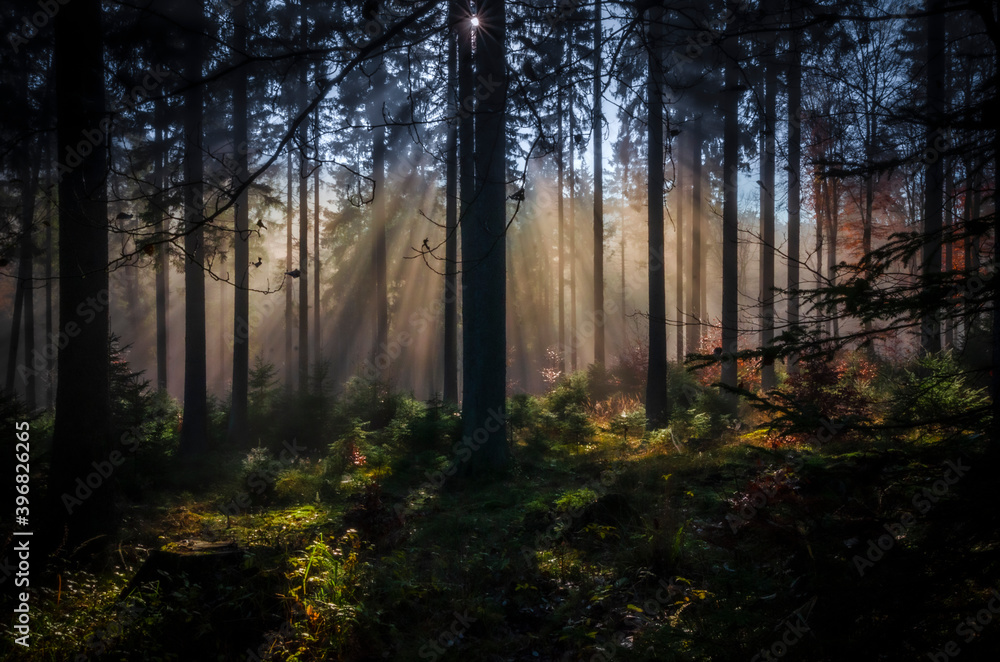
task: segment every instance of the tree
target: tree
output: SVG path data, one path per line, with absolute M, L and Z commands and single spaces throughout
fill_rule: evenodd
M 927 0 L 928 15 L 926 19 L 927 49 L 927 71 L 926 75 L 927 111 L 926 146 L 927 150 L 934 150 L 935 141 L 942 129 L 945 103 L 945 67 L 944 44 L 945 40 L 944 17 L 939 14 L 942 0 Z M 943 192 L 944 182 L 944 158 L 937 158 L 929 166 L 925 177 L 924 220 L 923 273 L 925 278 L 934 279 L 941 271 L 941 237 L 944 206 Z M 932 312 L 924 316 L 921 328 L 921 351 L 926 354 L 941 351 L 941 324 L 939 318 Z
M 602 19 L 601 0 L 595 0 L 593 69 L 593 159 L 594 163 L 593 234 L 594 253 L 593 260 L 593 286 L 594 290 L 593 299 L 595 326 L 594 350 L 595 354 L 594 363 L 602 367 L 605 361 L 605 327 L 604 292 L 603 175 L 603 157 L 602 152 L 603 130 L 601 67 Z
M 505 121 L 508 86 L 505 46 L 506 32 L 506 9 L 504 0 L 483 0 L 477 7 L 478 28 L 475 58 L 476 72 L 481 85 L 475 112 L 475 177 L 476 187 L 471 216 L 462 222 L 464 394 L 462 411 L 463 435 L 477 447 L 464 470 L 469 476 L 507 471 L 511 461 L 506 431 L 505 397 L 506 385 L 506 252 L 505 248 L 506 218 L 506 146 Z
M 59 187 L 59 322 L 67 331 L 71 324 L 80 331 L 68 342 L 59 346 L 58 360 L 59 369 L 48 498 L 48 530 L 58 538 L 52 546 L 62 543 L 74 545 L 112 531 L 117 521 L 111 487 L 106 484 L 81 503 L 67 506 L 62 495 L 73 495 L 79 475 L 88 471 L 91 463 L 105 460 L 110 447 L 110 362 L 108 296 L 108 236 L 106 122 L 100 0 L 83 0 L 64 5 L 54 19 L 57 144 Z M 95 137 L 87 154 L 77 150 L 83 136 Z M 86 317 L 80 315 L 81 310 L 90 311 Z
M 761 64 L 764 68 L 763 147 L 760 192 L 761 202 L 761 321 L 761 347 L 768 348 L 774 340 L 774 305 L 775 195 L 776 138 L 777 62 L 774 55 L 776 40 L 774 33 L 768 33 L 764 35 L 765 51 Z M 773 358 L 766 355 L 763 361 L 761 375 L 761 389 L 770 392 L 776 385 Z M 773 14 L 773 3 L 768 2 L 763 11 L 765 19 Z
M 459 209 L 458 184 L 458 126 L 463 121 L 458 88 L 458 52 L 463 23 L 462 18 L 465 9 L 463 0 L 449 0 L 449 10 L 446 42 L 447 46 L 447 98 L 450 112 L 456 114 L 448 120 L 446 152 L 446 211 L 445 238 L 446 244 L 444 298 L 444 374 L 443 401 L 452 404 L 458 404 L 458 303 L 457 296 L 458 258 L 458 213 Z
M 724 42 L 725 64 L 725 88 L 723 94 L 724 133 L 723 142 L 723 212 L 722 263 L 722 353 L 721 382 L 724 387 L 735 388 L 737 384 L 737 360 L 739 324 L 738 313 L 738 180 L 740 131 L 738 111 L 742 87 L 740 80 L 739 53 L 739 39 L 734 30 L 729 30 Z M 730 0 L 728 9 L 734 16 L 737 10 L 737 2 Z M 729 395 L 731 407 L 735 411 L 736 399 Z
M 205 288 L 205 243 L 203 133 L 202 125 L 204 88 L 202 81 L 204 38 L 202 33 L 203 7 L 201 0 L 197 0 L 183 9 L 181 16 L 188 28 L 188 46 L 185 55 L 185 74 L 187 86 L 184 96 L 184 118 L 185 224 L 184 233 L 185 269 L 185 349 L 184 416 L 180 445 L 180 454 L 189 455 L 204 452 L 207 439 L 207 378 Z
M 300 146 L 298 183 L 299 187 L 299 251 L 298 282 L 299 286 L 298 383 L 299 393 L 306 394 L 309 389 L 309 329 L 308 318 L 309 314 L 308 249 L 308 164 L 306 150 L 308 143 L 308 122 L 303 121 L 299 126 L 298 141 Z M 308 68 L 306 62 L 302 62 L 299 69 L 298 108 L 299 113 L 305 112 Z M 303 2 L 300 6 L 300 45 L 304 51 L 307 47 L 306 37 L 308 26 L 305 6 Z
M 234 289 L 234 328 L 232 394 L 228 432 L 228 439 L 231 444 L 245 442 L 248 437 L 249 339 L 250 330 L 249 319 L 249 200 L 248 189 L 242 188 L 235 206 L 235 223 L 234 256 L 236 268 L 236 281 Z M 249 72 L 245 67 L 235 78 L 233 92 L 233 144 L 235 148 L 236 170 L 234 180 L 238 187 L 246 182 L 249 173 L 248 154 L 248 108 L 247 95 L 249 80 Z M 233 50 L 236 58 L 243 59 L 247 49 L 247 2 L 241 2 L 233 8 L 234 31 L 233 36 Z
M 790 37 L 791 42 L 788 57 L 787 79 L 788 93 L 788 115 L 787 119 L 788 141 L 788 200 L 787 204 L 788 230 L 787 282 L 788 295 L 787 324 L 793 329 L 799 324 L 799 300 L 800 222 L 801 205 L 800 192 L 801 146 L 801 54 L 797 35 L 793 33 Z M 788 361 L 788 372 L 793 374 L 797 372 L 795 356 L 789 356 Z M 797 0 L 793 0 L 792 24 L 798 20 Z
M 664 245 L 664 171 L 663 98 L 665 90 L 663 71 L 665 10 L 655 3 L 647 9 L 648 40 L 647 117 L 648 269 L 649 315 L 649 344 L 646 395 L 646 412 L 648 429 L 660 428 L 667 423 L 669 411 L 666 377 L 667 367 Z

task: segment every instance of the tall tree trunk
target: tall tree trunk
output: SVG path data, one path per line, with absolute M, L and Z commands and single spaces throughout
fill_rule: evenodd
M 386 350 L 388 343 L 388 304 L 386 258 L 386 201 L 387 197 L 385 167 L 386 141 L 386 132 L 385 121 L 382 110 L 387 84 L 384 61 L 379 60 L 378 65 L 379 70 L 374 74 L 375 84 L 368 107 L 369 119 L 373 126 L 372 137 L 373 172 L 374 190 L 372 227 L 373 237 L 373 256 L 375 291 L 376 323 L 375 354 Z
M 458 311 L 457 290 L 458 206 L 458 125 L 463 121 L 458 88 L 458 41 L 464 38 L 460 34 L 464 24 L 461 19 L 464 2 L 460 0 L 449 0 L 447 43 L 447 93 L 450 112 L 457 113 L 448 126 L 446 142 L 446 213 L 444 307 L 444 371 L 443 402 L 453 405 L 458 404 Z
M 489 90 L 484 84 L 475 113 L 475 147 L 477 191 L 473 203 L 474 223 L 462 223 L 463 290 L 463 318 L 464 393 L 462 414 L 463 436 L 475 445 L 465 473 L 471 475 L 504 472 L 510 467 L 511 459 L 507 438 L 505 405 L 506 371 L 505 285 L 506 281 L 506 146 L 505 123 L 507 92 L 506 54 L 506 13 L 504 0 L 481 0 L 477 9 L 479 38 L 476 50 L 476 66 L 479 81 L 489 81 Z
M 703 277 L 704 266 L 702 202 L 702 164 L 703 124 L 702 115 L 698 114 L 694 121 L 692 143 L 690 148 L 692 189 L 691 194 L 691 221 L 692 229 L 691 252 L 692 258 L 689 301 L 692 323 L 688 328 L 687 350 L 692 353 L 697 351 L 703 334 L 702 317 L 705 311 L 704 304 L 704 293 L 705 289 Z
M 776 34 L 766 34 L 767 46 L 766 56 L 763 60 L 764 71 L 764 127 L 761 182 L 761 232 L 762 236 L 761 275 L 761 348 L 768 348 L 773 344 L 775 315 L 774 308 L 775 233 L 775 197 L 777 86 L 777 63 L 774 57 Z M 761 389 L 766 392 L 776 388 L 776 382 L 773 357 L 765 356 L 761 371 Z M 773 13 L 773 3 L 767 3 L 766 13 Z
M 298 380 L 298 391 L 305 395 L 309 390 L 309 328 L 308 319 L 309 315 L 308 248 L 308 185 L 309 181 L 306 148 L 308 144 L 308 123 L 304 121 L 299 125 L 299 143 L 301 147 L 299 155 L 300 164 L 298 180 L 299 186 L 299 274 L 298 283 L 299 287 Z M 306 94 L 308 65 L 302 61 L 299 72 L 298 105 L 299 112 L 304 111 L 307 101 Z M 306 34 L 308 23 L 303 3 L 300 15 L 300 44 L 304 50 L 307 46 Z
M 561 86 L 557 93 L 557 188 L 558 192 L 557 205 L 558 227 L 558 321 L 560 370 L 563 374 L 567 373 L 565 314 L 565 289 L 566 285 L 565 272 L 565 208 L 564 155 L 563 114 L 562 94 Z M 560 45 L 560 65 L 563 60 L 563 47 Z
M 117 522 L 112 476 L 81 503 L 74 498 L 78 478 L 91 470 L 91 463 L 106 460 L 111 449 L 110 416 L 108 234 L 106 160 L 107 156 L 103 50 L 100 1 L 80 0 L 65 4 L 55 16 L 55 85 L 57 97 L 57 149 L 59 185 L 59 321 L 64 330 L 72 326 L 80 332 L 59 347 L 58 359 L 59 377 L 57 387 L 46 527 L 57 540 L 49 542 L 71 550 L 79 543 L 113 531 Z M 81 135 L 100 136 L 89 155 L 80 155 L 75 151 Z
M 722 285 L 722 335 L 721 339 L 722 351 L 721 382 L 724 387 L 736 388 L 737 384 L 737 359 L 739 326 L 738 315 L 738 282 L 739 277 L 738 254 L 738 166 L 740 132 L 738 110 L 740 96 L 739 44 L 737 35 L 729 34 L 725 44 L 726 54 L 724 104 L 723 186 Z M 737 399 L 734 395 L 724 392 L 731 409 L 735 411 Z M 736 13 L 736 1 L 730 0 L 730 11 Z
M 476 175 L 475 142 L 474 104 L 473 27 L 464 17 L 469 16 L 471 12 L 468 0 L 459 0 L 461 7 L 460 15 L 461 21 L 457 27 L 458 35 L 458 90 L 460 106 L 458 132 L 459 149 L 458 154 L 459 195 L 460 199 L 457 243 L 461 242 L 465 224 L 473 222 L 475 197 L 477 188 Z M 456 282 L 456 287 L 461 287 L 452 295 L 457 298 L 465 287 Z M 464 343 L 464 330 L 465 322 L 463 318 L 462 342 Z M 461 373 L 464 375 L 464 364 Z M 463 275 L 458 281 L 464 279 Z
M 789 327 L 797 327 L 799 320 L 799 297 L 797 293 L 800 284 L 799 273 L 800 245 L 800 220 L 801 198 L 800 194 L 801 138 L 800 122 L 801 96 L 801 54 L 797 37 L 792 33 L 787 76 L 788 82 L 788 198 L 788 249 L 787 272 L 789 295 L 787 321 Z M 796 356 L 788 356 L 787 369 L 790 374 L 797 373 Z M 793 9 L 792 20 L 794 25 L 799 13 Z
M 48 341 L 47 346 L 51 346 L 54 326 L 53 313 L 53 275 L 54 249 L 52 225 L 54 221 L 53 209 L 55 202 L 48 164 L 51 163 L 50 140 L 46 139 L 45 146 L 45 156 L 42 162 L 45 169 L 45 186 L 46 194 L 45 225 L 46 256 L 45 269 L 45 337 Z M 46 408 L 51 410 L 54 405 L 54 365 L 47 350 L 44 355 L 46 371 L 45 381 L 46 385 Z
M 321 174 L 320 133 L 319 108 L 317 108 L 314 117 L 314 134 L 316 163 L 315 163 L 313 184 L 314 188 L 313 225 L 313 308 L 312 314 L 314 327 L 312 347 L 316 362 L 323 360 L 321 334 L 321 289 L 320 220 L 320 196 Z M 317 383 L 317 389 L 321 385 Z
M 652 429 L 664 426 L 668 421 L 669 407 L 666 379 L 667 365 L 666 317 L 664 261 L 664 175 L 663 102 L 664 86 L 663 69 L 664 9 L 654 5 L 648 11 L 649 44 L 648 48 L 647 117 L 648 254 L 649 340 L 646 397 L 647 426 Z
M 34 229 L 35 199 L 38 186 L 39 150 L 29 147 L 20 155 L 21 201 L 21 229 L 18 277 L 15 290 L 15 298 L 8 354 L 6 384 L 7 392 L 14 394 L 16 387 L 16 376 L 19 372 L 24 382 L 24 398 L 29 411 L 37 407 L 36 394 L 37 372 L 34 362 L 34 299 L 33 295 L 34 243 L 32 236 Z M 19 371 L 17 359 L 22 321 L 24 328 L 24 361 Z
M 154 116 L 156 146 L 153 179 L 154 196 L 152 200 L 153 222 L 158 240 L 156 251 L 155 293 L 156 303 L 156 338 L 157 382 L 158 390 L 167 390 L 168 366 L 167 356 L 169 296 L 169 245 L 165 239 L 165 213 L 163 192 L 167 184 L 164 172 L 167 149 L 165 143 L 164 127 L 165 123 L 164 101 L 158 100 L 155 105 Z
M 293 343 L 293 322 L 294 321 L 292 283 L 285 278 L 285 307 L 284 311 L 285 333 L 285 388 L 288 395 L 292 394 L 294 379 L 294 364 L 292 359 Z M 287 156 L 286 191 L 286 254 L 285 267 L 286 271 L 292 270 L 293 248 L 293 235 L 292 231 L 293 219 L 292 191 L 293 187 L 292 148 L 289 144 Z
M 576 199 L 575 156 L 576 127 L 573 91 L 571 87 L 569 95 L 569 148 L 568 171 L 569 198 L 568 202 L 569 210 L 568 216 L 570 285 L 570 327 L 569 331 L 570 353 L 570 372 L 576 372 L 578 367 L 578 355 L 579 343 L 577 323 L 577 255 L 576 244 L 578 229 L 576 222 Z
M 244 445 L 248 439 L 249 319 L 249 192 L 245 188 L 239 195 L 235 205 L 235 235 L 234 258 L 236 270 L 236 281 L 234 291 L 234 328 L 232 388 L 232 399 L 228 429 L 228 440 L 231 445 Z M 237 75 L 233 90 L 233 143 L 236 149 L 236 164 L 235 183 L 241 187 L 249 176 L 248 149 L 248 98 L 249 72 L 245 67 Z M 237 58 L 242 59 L 247 50 L 247 10 L 245 1 L 234 6 L 234 49 Z
M 945 71 L 944 50 L 945 35 L 944 16 L 938 13 L 941 6 L 941 0 L 927 0 L 926 6 L 931 15 L 926 18 L 927 58 L 926 82 L 927 88 L 927 104 L 926 149 L 934 153 L 934 142 L 943 126 Z M 925 220 L 922 262 L 923 277 L 932 283 L 941 273 L 941 234 L 943 223 L 944 200 L 943 195 L 944 179 L 943 158 L 939 157 L 929 164 L 925 177 L 924 216 Z M 933 310 L 924 315 L 921 326 L 921 354 L 938 353 L 941 349 L 941 321 Z
M 828 234 L 827 239 L 827 263 L 829 286 L 835 286 L 837 281 L 837 253 L 838 231 L 839 201 L 840 196 L 839 189 L 839 181 L 835 178 L 828 181 L 826 201 L 827 207 Z M 835 309 L 830 312 L 830 334 L 835 337 L 839 335 L 839 312 Z
M 676 261 L 675 292 L 677 319 L 676 334 L 676 353 L 678 362 L 683 363 L 685 354 L 686 326 L 687 322 L 684 304 L 684 273 L 685 265 L 684 254 L 685 208 L 686 178 L 683 171 L 684 146 L 688 143 L 683 137 L 676 142 L 677 150 L 677 157 L 673 159 L 675 166 L 676 179 L 672 199 L 676 199 Z
M 599 366 L 603 366 L 605 362 L 605 330 L 606 324 L 604 306 L 604 245 L 603 210 L 603 158 L 602 154 L 603 130 L 601 71 L 602 8 L 601 0 L 595 0 L 595 10 L 593 66 L 593 117 L 594 205 L 593 237 L 594 251 L 593 264 L 594 292 L 593 297 L 595 334 L 594 345 L 594 363 Z
M 203 153 L 203 86 L 197 82 L 202 78 L 203 44 L 202 27 L 203 5 L 199 0 L 188 8 L 189 41 L 185 56 L 185 71 L 188 87 L 184 94 L 185 192 L 185 332 L 184 416 L 179 451 L 186 455 L 198 454 L 205 450 L 207 438 L 207 397 L 206 322 L 204 262 L 204 212 L 203 189 L 204 172 Z

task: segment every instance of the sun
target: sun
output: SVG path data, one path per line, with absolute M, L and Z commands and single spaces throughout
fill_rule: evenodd
M 474 16 L 472 16 L 471 21 L 471 26 L 475 28 L 479 26 L 479 21 L 478 17 Z

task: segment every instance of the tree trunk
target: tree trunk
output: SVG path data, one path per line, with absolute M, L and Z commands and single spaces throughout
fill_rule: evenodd
M 464 438 L 471 441 L 473 451 L 464 472 L 468 475 L 495 474 L 506 471 L 512 462 L 507 441 L 505 404 L 506 374 L 505 286 L 506 282 L 506 148 L 505 119 L 507 95 L 506 52 L 506 13 L 504 0 L 482 0 L 477 7 L 479 39 L 476 50 L 477 80 L 489 82 L 481 88 L 475 114 L 475 148 L 477 193 L 472 204 L 475 222 L 462 224 L 463 290 L 463 317 L 464 394 L 462 416 Z
M 198 454 L 205 450 L 207 438 L 207 398 L 206 327 L 204 258 L 204 216 L 203 183 L 204 176 L 202 124 L 203 110 L 203 86 L 197 83 L 202 79 L 202 4 L 200 0 L 191 6 L 189 20 L 189 42 L 185 56 L 185 71 L 188 87 L 184 94 L 185 178 L 185 229 L 184 248 L 186 256 L 185 267 L 185 348 L 184 415 L 179 451 L 185 455 Z
M 299 287 L 298 364 L 298 390 L 302 395 L 309 392 L 309 323 L 308 240 L 308 182 L 308 164 L 306 150 L 308 143 L 308 123 L 303 121 L 299 126 L 300 164 L 298 181 L 299 185 L 299 229 L 298 233 L 299 245 L 299 274 L 298 283 Z M 307 64 L 302 62 L 299 69 L 298 108 L 300 112 L 304 111 L 307 101 L 306 95 L 307 87 Z M 305 12 L 305 4 L 300 5 L 300 44 L 304 50 L 307 46 L 306 34 L 308 23 Z
M 159 242 L 156 249 L 155 295 L 156 301 L 156 338 L 157 382 L 158 390 L 167 390 L 168 366 L 167 356 L 169 296 L 169 245 L 166 241 L 164 218 L 165 214 L 163 192 L 167 184 L 164 172 L 167 149 L 165 143 L 164 128 L 165 122 L 164 101 L 156 101 L 154 116 L 156 148 L 153 178 L 154 195 L 152 200 L 153 222 Z
M 690 148 L 692 189 L 691 196 L 691 210 L 692 240 L 691 252 L 692 258 L 689 301 L 692 323 L 688 328 L 687 350 L 692 353 L 697 351 L 700 344 L 703 332 L 702 317 L 704 313 L 704 265 L 702 199 L 702 164 L 703 124 L 702 116 L 700 113 L 694 120 L 692 143 Z
M 100 1 L 80 0 L 65 4 L 55 16 L 55 86 L 57 93 L 57 122 L 59 194 L 59 322 L 68 331 L 71 324 L 78 333 L 59 348 L 58 363 L 59 372 L 48 497 L 49 512 L 45 528 L 56 537 L 55 544 L 67 549 L 99 535 L 113 533 L 117 520 L 112 476 L 81 503 L 72 496 L 78 488 L 77 479 L 91 471 L 91 463 L 105 461 L 111 449 L 110 416 L 108 235 L 106 162 L 107 156 L 103 50 Z M 98 143 L 88 155 L 76 158 L 71 155 L 83 135 L 99 135 Z
M 20 175 L 22 185 L 21 198 L 21 229 L 18 276 L 15 291 L 15 298 L 8 354 L 6 389 L 10 393 L 14 394 L 18 372 L 24 382 L 24 398 L 28 409 L 33 411 L 37 407 L 36 394 L 37 370 L 34 363 L 34 299 L 33 295 L 34 245 L 32 234 L 34 230 L 35 196 L 38 187 L 39 151 L 28 146 L 26 153 L 21 154 Z M 24 360 L 19 371 L 17 359 L 22 321 L 24 328 Z
M 763 60 L 764 72 L 764 144 L 761 179 L 761 232 L 762 236 L 761 275 L 761 348 L 769 348 L 774 339 L 774 317 L 775 223 L 776 115 L 777 91 L 777 68 L 774 54 L 776 42 L 775 35 L 767 34 L 767 54 Z M 773 358 L 765 356 L 762 363 L 761 376 L 761 388 L 765 393 L 776 388 L 776 382 Z M 767 13 L 773 8 L 769 2 Z
M 569 95 L 569 157 L 568 161 L 569 209 L 568 215 L 570 286 L 570 327 L 569 332 L 570 352 L 570 371 L 576 373 L 578 366 L 578 357 L 579 343 L 577 323 L 577 286 L 576 277 L 577 253 L 576 244 L 578 229 L 576 224 L 575 151 L 576 129 L 573 90 L 571 89 Z
M 285 355 L 284 360 L 286 393 L 290 396 L 293 390 L 294 366 L 292 358 L 293 344 L 293 331 L 292 327 L 294 318 L 293 305 L 292 283 L 286 278 L 284 283 L 285 295 L 284 326 L 285 336 Z M 293 217 L 292 195 L 293 181 L 292 156 L 292 148 L 289 144 L 287 156 L 287 169 L 286 178 L 287 182 L 286 195 L 286 254 L 285 267 L 286 271 L 292 270 L 293 248 L 293 235 L 292 231 Z
M 926 19 L 927 55 L 927 105 L 926 148 L 934 154 L 934 143 L 943 124 L 945 71 L 944 53 L 945 29 L 945 17 L 937 13 L 941 5 L 940 0 L 926 0 L 927 11 L 933 14 Z M 928 165 L 925 180 L 924 213 L 924 241 L 922 259 L 923 276 L 928 285 L 937 278 L 941 271 L 941 236 L 944 204 L 943 193 L 944 179 L 943 158 L 937 158 Z M 941 351 L 941 321 L 932 310 L 924 316 L 921 326 L 921 354 L 935 353 Z
M 446 39 L 447 49 L 447 92 L 450 111 L 457 114 L 448 124 L 446 143 L 446 211 L 444 313 L 444 369 L 443 402 L 453 405 L 458 404 L 458 316 L 457 303 L 458 193 L 458 126 L 461 121 L 462 111 L 458 94 L 458 40 L 463 39 L 460 35 L 463 0 L 449 0 L 448 30 Z
M 722 349 L 721 382 L 724 387 L 735 388 L 737 384 L 737 360 L 739 324 L 738 295 L 738 165 L 740 133 L 738 107 L 741 94 L 739 88 L 741 82 L 738 62 L 739 44 L 737 35 L 729 35 L 725 46 L 727 53 L 725 68 L 723 167 L 724 173 L 722 256 L 722 309 L 721 313 L 722 333 L 721 341 Z M 724 394 L 732 411 L 736 410 L 737 398 L 724 390 Z M 730 0 L 730 10 L 736 13 L 736 2 Z
M 321 170 L 319 109 L 317 108 L 314 117 L 314 135 L 316 154 L 316 162 L 314 171 L 313 242 L 313 311 L 312 316 L 314 321 L 313 344 L 313 353 L 317 362 L 322 360 L 321 327 L 321 283 L 320 279 L 321 269 L 320 242 L 320 198 Z M 317 388 L 321 386 L 317 382 Z
M 799 285 L 800 227 L 800 215 L 801 199 L 800 194 L 801 134 L 799 117 L 801 106 L 801 54 L 797 38 L 793 33 L 789 56 L 788 77 L 788 216 L 788 256 L 787 263 L 789 296 L 787 318 L 788 326 L 794 328 L 799 323 L 799 297 L 797 293 Z M 796 356 L 788 356 L 787 369 L 790 374 L 797 374 Z M 793 11 L 793 24 L 798 14 Z
M 46 138 L 46 154 L 42 162 L 45 166 L 45 188 L 46 192 L 45 229 L 46 252 L 45 273 L 45 337 L 48 343 L 52 343 L 54 325 L 53 314 L 53 274 L 54 250 L 52 226 L 55 219 L 52 213 L 55 203 L 48 165 L 52 161 L 50 150 L 51 141 Z M 45 351 L 45 358 L 46 374 L 45 378 L 46 388 L 46 408 L 50 410 L 54 407 L 54 364 Z
M 601 0 L 595 0 L 595 10 L 593 67 L 594 71 L 593 82 L 593 116 L 594 208 L 593 237 L 594 250 L 593 263 L 594 292 L 593 298 L 595 334 L 594 345 L 594 363 L 599 366 L 603 366 L 605 362 L 605 328 L 606 324 L 604 306 L 604 245 L 603 210 L 603 158 L 602 154 L 603 128 L 601 77 L 601 47 L 602 31 Z
M 373 128 L 372 146 L 374 191 L 372 224 L 373 240 L 373 254 L 376 318 L 376 333 L 374 354 L 385 351 L 388 345 L 388 305 L 386 259 L 386 201 L 387 195 L 385 170 L 386 136 L 385 121 L 382 110 L 387 83 L 384 61 L 378 61 L 379 71 L 374 75 L 375 85 L 372 91 L 368 109 L 369 119 Z
M 561 84 L 557 94 L 557 188 L 558 192 L 557 205 L 558 227 L 558 313 L 559 353 L 560 369 L 561 373 L 566 374 L 567 370 L 565 315 L 565 213 L 564 153 L 563 112 Z M 560 65 L 564 59 L 562 47 L 560 47 Z
M 649 429 L 663 427 L 667 423 L 669 411 L 666 377 L 667 367 L 664 256 L 664 182 L 663 161 L 664 151 L 663 128 L 663 32 L 664 10 L 657 5 L 648 10 L 649 45 L 648 56 L 647 104 L 648 109 L 647 126 L 648 151 L 647 155 L 648 225 L 648 253 L 649 341 L 646 398 L 647 425 Z
M 672 199 L 676 200 L 676 260 L 675 293 L 677 318 L 676 334 L 676 353 L 678 363 L 683 363 L 684 359 L 686 335 L 685 331 L 687 322 L 684 305 L 684 274 L 685 262 L 684 258 L 685 200 L 686 177 L 683 172 L 683 148 L 687 141 L 683 137 L 676 142 L 677 152 L 677 157 L 673 159 L 675 166 L 676 179 Z
M 249 337 L 249 196 L 247 188 L 239 194 L 235 207 L 235 221 L 234 258 L 236 270 L 236 281 L 234 291 L 234 328 L 232 387 L 232 399 L 228 429 L 228 440 L 231 445 L 245 445 L 249 437 L 248 420 Z M 235 184 L 240 187 L 245 183 L 249 173 L 248 154 L 248 97 L 249 73 L 245 67 L 237 75 L 233 91 L 233 141 L 236 151 L 236 163 Z M 234 49 L 237 58 L 242 59 L 242 54 L 247 52 L 247 11 L 245 2 L 234 5 Z

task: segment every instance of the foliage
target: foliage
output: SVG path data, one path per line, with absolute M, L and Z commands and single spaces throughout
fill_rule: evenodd
M 891 422 L 913 424 L 926 424 L 932 429 L 988 429 L 989 420 L 982 415 L 988 410 L 989 398 L 985 388 L 975 388 L 968 385 L 967 375 L 951 351 L 921 357 L 910 367 L 901 370 L 894 380 L 896 386 L 891 390 L 889 418 Z

